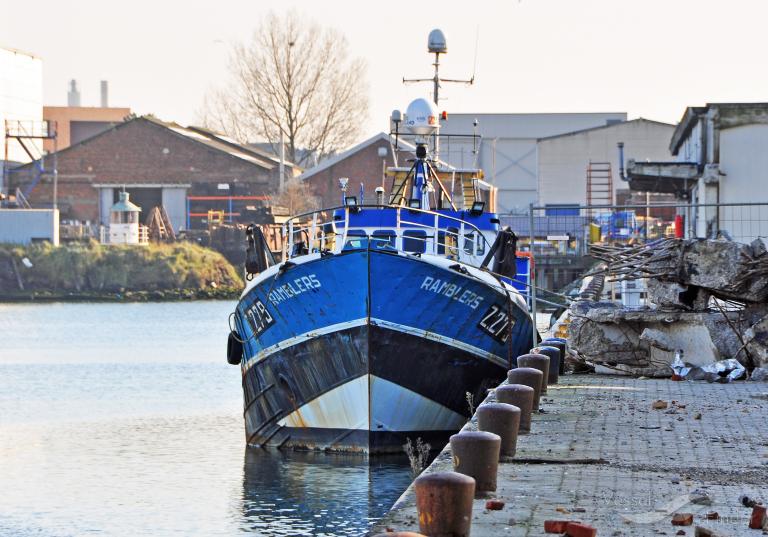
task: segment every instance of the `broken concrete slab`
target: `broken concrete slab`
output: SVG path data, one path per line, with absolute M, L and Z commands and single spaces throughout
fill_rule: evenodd
M 683 350 L 685 362 L 695 366 L 702 366 L 733 356 L 746 357 L 740 350 L 742 344 L 741 340 L 729 325 L 747 326 L 755 312 L 724 312 L 729 318 L 730 324 L 720 312 L 663 311 L 650 308 L 638 309 L 625 309 L 614 303 L 579 301 L 571 306 L 572 319 L 569 329 L 569 346 L 588 361 L 605 365 L 623 372 L 654 377 L 671 375 L 670 366 L 676 350 Z
M 754 324 L 744 332 L 744 338 L 747 342 L 746 347 L 754 361 L 754 365 L 758 367 L 763 367 L 768 366 L 768 314 Z

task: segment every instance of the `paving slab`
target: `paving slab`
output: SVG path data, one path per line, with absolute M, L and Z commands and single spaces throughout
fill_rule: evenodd
M 545 519 L 575 519 L 591 525 L 603 536 L 693 535 L 696 524 L 727 536 L 761 536 L 763 531 L 747 529 L 751 511 L 739 502 L 742 495 L 768 502 L 768 382 L 743 382 L 724 384 L 594 375 L 567 375 L 542 398 L 542 412 L 534 415 L 531 434 L 519 437 L 516 458 L 500 464 L 497 492 L 474 501 L 471 536 L 543 536 Z M 412 485 L 372 532 L 388 530 L 419 530 Z M 425 472 L 452 471 L 451 451 L 448 445 Z M 673 513 L 693 513 L 695 525 L 682 527 L 671 525 Z M 487 511 L 484 504 L 489 497 L 506 502 L 503 510 Z M 720 520 L 705 520 L 706 512 L 717 512 Z M 653 409 L 654 401 L 665 401 L 667 408 Z M 464 429 L 477 430 L 475 417 Z M 492 392 L 486 401 L 494 401 Z

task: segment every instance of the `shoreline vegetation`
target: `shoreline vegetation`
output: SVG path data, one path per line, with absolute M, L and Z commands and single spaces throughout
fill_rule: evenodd
M 218 252 L 190 242 L 160 243 L 139 246 L 129 245 L 102 245 L 95 241 L 84 243 L 73 243 L 55 247 L 46 242 L 27 246 L 0 244 L 0 302 L 51 301 L 96 301 L 127 302 L 226 299 L 237 299 L 243 288 L 243 281 L 237 270 Z

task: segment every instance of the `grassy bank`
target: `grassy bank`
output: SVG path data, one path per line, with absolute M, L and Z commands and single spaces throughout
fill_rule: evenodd
M 105 246 L 92 241 L 84 244 L 74 244 L 54 247 L 46 243 L 27 246 L 0 245 L 0 300 L 170 300 L 183 299 L 236 298 L 242 289 L 243 283 L 237 270 L 218 252 L 187 242 L 141 246 Z

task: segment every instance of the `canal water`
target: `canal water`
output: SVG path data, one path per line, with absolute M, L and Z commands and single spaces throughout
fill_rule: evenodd
M 0 304 L 0 536 L 65 537 L 87 535 L 185 535 L 227 536 L 248 533 L 256 535 L 360 535 L 395 502 L 411 481 L 406 458 L 385 459 L 371 467 L 356 456 L 267 452 L 244 447 L 240 368 L 225 364 L 227 317 L 234 303 L 214 302 L 115 304 L 96 303 Z

